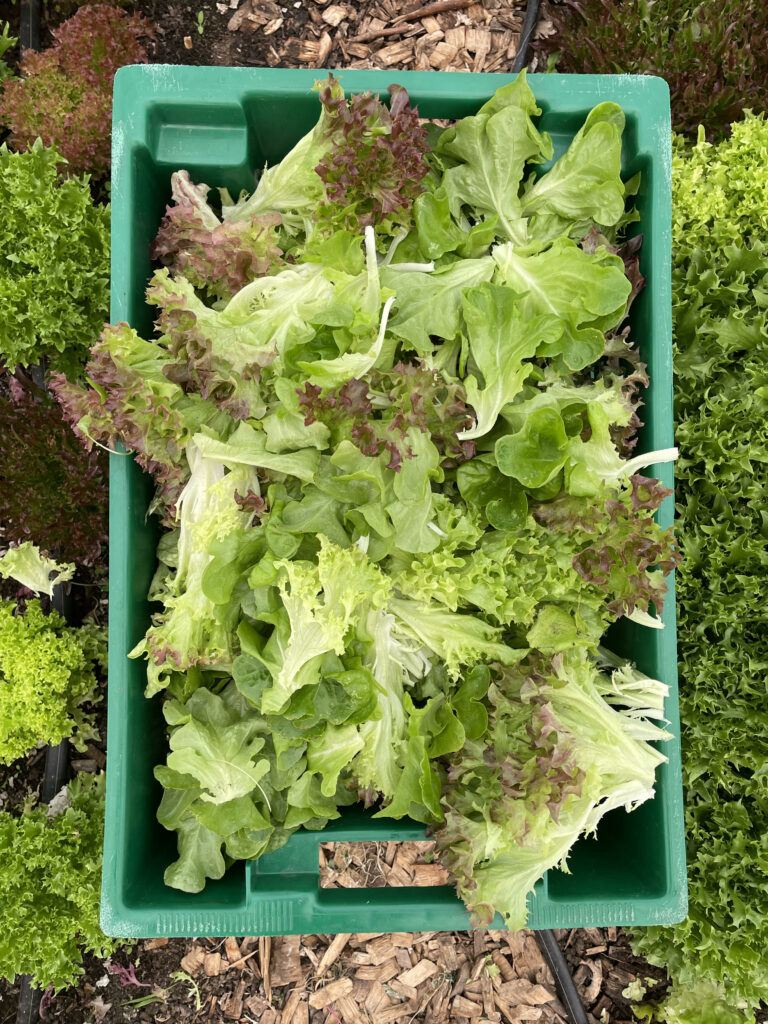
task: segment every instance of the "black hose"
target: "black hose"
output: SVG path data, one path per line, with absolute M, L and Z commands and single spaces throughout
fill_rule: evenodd
M 41 0 L 22 0 L 20 12 L 20 40 L 22 49 L 38 50 L 40 46 L 41 30 Z
M 558 997 L 566 1010 L 571 1024 L 588 1024 L 587 1015 L 573 981 L 566 961 L 553 931 L 544 929 L 534 932 L 541 952 L 552 972 Z
M 539 0 L 528 0 L 522 28 L 518 44 L 517 50 L 512 67 L 512 72 L 519 72 L 527 65 L 527 55 L 531 39 L 538 19 L 539 5 Z

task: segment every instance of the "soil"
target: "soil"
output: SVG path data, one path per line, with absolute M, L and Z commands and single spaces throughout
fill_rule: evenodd
M 151 59 L 157 63 L 238 66 L 265 66 L 268 62 L 270 46 L 280 46 L 289 31 L 301 32 L 308 16 L 303 8 L 286 7 L 286 24 L 273 37 L 229 31 L 227 26 L 233 12 L 227 3 L 224 14 L 217 9 L 217 4 L 211 0 L 177 0 L 169 3 L 165 0 L 139 0 L 136 7 L 157 26 L 157 35 L 151 46 Z M 202 32 L 200 31 L 199 12 L 203 13 Z

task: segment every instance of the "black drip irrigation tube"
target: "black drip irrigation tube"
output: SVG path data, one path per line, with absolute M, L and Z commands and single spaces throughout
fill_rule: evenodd
M 540 950 L 550 969 L 553 976 L 558 997 L 567 1013 L 570 1024 L 588 1024 L 587 1015 L 570 973 L 568 965 L 553 931 L 545 929 L 534 932 Z
M 36 50 L 40 48 L 41 27 L 41 0 L 22 0 L 20 12 L 20 40 L 22 49 L 29 49 Z
M 538 19 L 539 5 L 539 0 L 528 0 L 517 51 L 512 66 L 512 71 L 517 72 L 521 71 L 527 63 L 527 56 L 530 43 Z

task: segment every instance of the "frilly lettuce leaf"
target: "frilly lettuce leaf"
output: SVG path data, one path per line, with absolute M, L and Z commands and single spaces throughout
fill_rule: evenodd
M 352 624 L 371 607 L 381 607 L 386 601 L 391 584 L 379 569 L 356 547 L 343 549 L 321 537 L 317 564 L 286 561 L 280 566 L 284 574 L 279 581 L 280 598 L 288 620 L 288 636 L 277 641 L 277 650 L 269 652 L 274 659 L 273 685 L 262 694 L 261 706 L 263 713 L 276 714 L 283 710 L 293 694 L 302 684 L 300 670 L 331 650 L 340 656 L 345 650 L 345 637 Z
M 168 206 L 152 249 L 152 256 L 159 260 L 175 274 L 182 274 L 198 289 L 216 298 L 229 298 L 255 277 L 262 276 L 279 265 L 281 253 L 277 228 L 281 219 L 277 213 L 256 215 L 250 218 L 222 223 L 207 201 L 209 188 L 206 184 L 195 185 L 186 170 L 180 170 L 171 176 L 172 203 Z
M 389 607 L 398 620 L 398 629 L 405 635 L 421 642 L 428 653 L 440 659 L 445 665 L 451 677 L 456 679 L 462 666 L 473 666 L 479 662 L 494 661 L 509 665 L 514 664 L 526 654 L 526 650 L 516 650 L 501 642 L 501 630 L 489 625 L 479 618 L 471 615 L 452 613 L 437 605 L 429 605 L 406 599 L 397 598 L 390 602 Z
M 75 565 L 70 563 L 60 564 L 45 555 L 31 542 L 25 542 L 9 549 L 0 557 L 0 578 L 11 578 L 35 593 L 52 597 L 54 587 L 73 578 L 75 571 Z
M 638 718 L 645 719 L 649 739 L 664 740 L 668 735 L 648 720 L 657 716 L 663 696 L 656 693 L 649 708 L 624 710 L 608 705 L 600 694 L 607 688 L 594 661 L 580 649 L 559 655 L 550 661 L 534 654 L 526 664 L 502 672 L 490 690 L 489 727 L 486 739 L 468 742 L 452 763 L 444 793 L 445 822 L 436 832 L 441 857 L 457 879 L 458 889 L 478 923 L 487 924 L 500 912 L 509 928 L 523 927 L 526 919 L 526 897 L 546 870 L 564 864 L 569 850 L 580 834 L 593 834 L 602 815 L 617 806 L 634 806 L 652 797 L 656 767 L 665 757 L 648 742 L 634 738 L 629 727 Z

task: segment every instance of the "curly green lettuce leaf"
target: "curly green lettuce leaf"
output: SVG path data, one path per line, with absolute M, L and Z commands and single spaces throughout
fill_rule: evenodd
M 7 550 L 0 558 L 0 578 L 6 579 L 11 578 L 35 593 L 52 597 L 54 587 L 73 578 L 75 571 L 74 563 L 60 564 L 45 555 L 31 542 L 24 542 Z
M 167 686 L 172 673 L 197 668 L 229 667 L 235 654 L 233 635 L 238 610 L 235 600 L 217 604 L 206 592 L 206 572 L 212 560 L 214 545 L 245 528 L 252 518 L 253 512 L 238 501 L 238 496 L 260 492 L 256 475 L 250 467 L 238 466 L 228 473 L 220 461 L 205 456 L 194 441 L 186 447 L 190 476 L 177 502 L 179 532 L 175 556 L 176 570 L 166 581 L 162 594 L 163 608 L 142 640 L 131 652 L 131 657 L 148 656 L 148 696 Z
M 434 604 L 430 605 L 406 599 L 396 598 L 389 602 L 389 608 L 398 620 L 398 628 L 404 635 L 420 642 L 428 653 L 439 658 L 445 665 L 450 677 L 457 679 L 462 666 L 471 666 L 484 661 L 496 661 L 506 665 L 513 665 L 524 656 L 527 651 L 513 649 L 501 641 L 501 630 L 486 623 L 476 616 L 450 612 Z
M 29 599 L 22 613 L 12 601 L 0 601 L 0 764 L 8 764 L 43 744 L 55 745 L 67 737 L 79 751 L 95 736 L 93 716 L 84 706 L 97 699 L 98 688 L 97 667 L 104 665 L 105 647 L 102 632 L 92 626 L 68 627 L 57 613 L 44 614 L 37 599 Z
M 389 581 L 358 547 L 343 549 L 322 537 L 316 564 L 286 561 L 280 565 L 283 574 L 278 582 L 280 597 L 288 622 L 287 636 L 283 639 L 276 630 L 274 649 L 265 650 L 265 656 L 275 660 L 267 664 L 273 672 L 273 685 L 262 694 L 261 709 L 266 714 L 278 714 L 284 710 L 292 695 L 305 681 L 301 674 L 302 669 L 317 663 L 324 654 L 331 652 L 341 655 L 345 650 L 345 637 L 352 624 L 370 608 L 380 606 L 386 601 L 390 586 Z
M 478 923 L 488 924 L 498 912 L 510 928 L 524 927 L 527 917 L 526 898 L 545 871 L 565 863 L 569 850 L 582 834 L 593 834 L 602 816 L 617 805 L 632 809 L 653 796 L 656 767 L 665 760 L 663 753 L 633 735 L 638 717 L 644 719 L 649 739 L 664 740 L 669 735 L 650 721 L 659 715 L 664 693 L 649 687 L 650 708 L 622 708 L 619 694 L 613 707 L 601 695 L 610 684 L 602 681 L 596 663 L 581 650 L 573 650 L 548 661 L 537 655 L 516 669 L 504 670 L 489 691 L 489 728 L 486 740 L 468 742 L 452 759 L 443 798 L 445 822 L 436 832 L 441 858 L 457 879 L 458 890 Z

